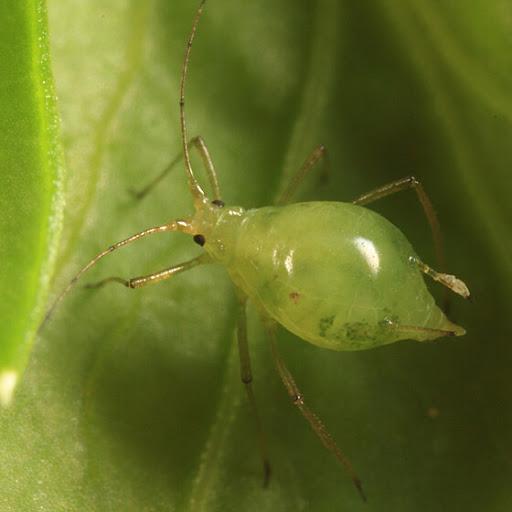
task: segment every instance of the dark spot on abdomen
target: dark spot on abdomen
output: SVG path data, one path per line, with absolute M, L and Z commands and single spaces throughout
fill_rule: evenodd
M 335 318 L 335 314 L 331 316 L 325 317 L 320 319 L 318 326 L 319 334 L 322 337 L 326 337 L 327 333 L 327 332 L 333 324 Z

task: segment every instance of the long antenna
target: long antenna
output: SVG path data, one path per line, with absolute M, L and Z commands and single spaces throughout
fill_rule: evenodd
M 180 113 L 181 135 L 183 148 L 185 167 L 188 178 L 190 191 L 193 196 L 196 207 L 203 202 L 206 196 L 194 175 L 191 164 L 188 146 L 188 141 L 185 114 L 185 85 L 190 57 L 192 44 L 194 39 L 197 28 L 206 0 L 202 0 L 197 10 L 185 51 L 185 55 L 182 70 L 180 88 Z

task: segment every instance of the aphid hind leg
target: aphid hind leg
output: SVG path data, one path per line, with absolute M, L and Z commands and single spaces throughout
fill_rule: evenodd
M 188 141 L 188 148 L 195 148 L 198 152 L 202 160 L 206 170 L 208 179 L 213 193 L 214 199 L 220 200 L 220 190 L 217 175 L 209 152 L 204 140 L 201 136 L 197 136 Z M 138 199 L 142 199 L 156 187 L 161 181 L 167 177 L 177 164 L 183 157 L 183 154 L 179 154 L 165 167 L 163 171 L 150 181 L 147 185 L 140 189 L 132 191 L 134 196 Z
M 285 364 L 278 351 L 277 346 L 275 330 L 275 324 L 265 319 L 265 324 L 271 345 L 272 354 L 276 368 L 292 402 L 299 410 L 303 416 L 308 422 L 322 443 L 336 458 L 346 471 L 351 479 L 362 499 L 366 502 L 366 496 L 363 490 L 361 481 L 355 472 L 350 462 L 337 445 L 334 439 L 318 416 L 306 405 L 304 398 L 297 385 L 292 375 Z
M 312 151 L 303 164 L 292 177 L 287 186 L 279 196 L 275 202 L 276 205 L 283 205 L 288 203 L 297 189 L 309 173 L 323 157 L 326 162 L 327 156 L 327 151 L 324 145 L 319 145 Z
M 204 253 L 197 257 L 182 263 L 160 271 L 146 275 L 133 278 L 127 280 L 116 276 L 106 278 L 96 283 L 90 283 L 85 285 L 86 288 L 99 288 L 109 283 L 119 283 L 126 287 L 134 289 L 159 282 L 170 278 L 177 274 L 181 273 L 202 264 L 210 263 L 211 261 L 210 257 L 205 253 Z
M 252 374 L 250 356 L 247 337 L 247 330 L 246 307 L 247 297 L 239 294 L 239 307 L 237 327 L 237 338 L 240 363 L 240 370 L 241 380 L 245 387 L 248 399 L 256 425 L 259 445 L 263 468 L 263 484 L 266 488 L 270 478 L 271 472 L 266 439 L 258 411 L 252 384 L 253 379 Z

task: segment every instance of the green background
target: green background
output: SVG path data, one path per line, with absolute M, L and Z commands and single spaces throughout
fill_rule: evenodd
M 317 411 L 354 464 L 370 499 L 364 505 L 344 474 L 291 405 L 272 366 L 269 347 L 254 311 L 250 313 L 250 336 L 258 404 L 269 438 L 274 477 L 264 491 L 252 421 L 239 378 L 233 336 L 236 302 L 224 269 L 212 266 L 196 269 L 169 282 L 133 292 L 119 287 L 93 291 L 78 287 L 65 301 L 37 341 L 12 404 L 0 412 L 0 509 L 8 511 L 155 511 L 304 510 L 429 511 L 433 510 L 502 511 L 512 508 L 512 426 L 510 380 L 511 219 L 512 7 L 507 1 L 351 1 L 261 0 L 247 2 L 210 0 L 200 25 L 190 67 L 187 107 L 190 134 L 204 136 L 216 164 L 225 202 L 250 207 L 267 205 L 316 143 L 326 144 L 330 157 L 330 180 L 325 185 L 312 178 L 302 189 L 301 199 L 348 200 L 379 185 L 413 173 L 422 180 L 439 213 L 451 271 L 466 280 L 474 295 L 473 304 L 454 297 L 450 317 L 468 330 L 466 337 L 427 344 L 404 342 L 366 352 L 336 353 L 313 347 L 282 331 L 279 338 L 282 351 L 313 410 Z M 145 200 L 135 204 L 127 190 L 143 185 L 179 151 L 178 90 L 182 55 L 196 5 L 193 1 L 48 1 L 51 77 L 45 47 L 45 16 L 38 1 L 22 0 L 0 6 L 2 85 L 0 89 L 1 241 L 0 368 L 22 368 L 46 303 L 92 255 L 136 231 L 188 214 L 192 210 L 181 168 Z M 128 277 L 164 268 L 201 251 L 183 235 L 160 235 L 112 255 L 89 274 L 91 280 L 114 274 Z M 374 207 L 402 229 L 425 261 L 434 262 L 430 232 L 412 191 L 377 203 Z M 60 223 L 62 158 L 66 159 L 65 206 Z

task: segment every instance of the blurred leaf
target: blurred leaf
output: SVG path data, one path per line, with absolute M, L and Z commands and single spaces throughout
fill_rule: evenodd
M 117 286 L 93 292 L 77 288 L 66 300 L 39 341 L 14 404 L 0 418 L 2 470 L 0 502 L 5 510 L 212 510 L 364 510 L 368 511 L 507 510 L 512 506 L 511 476 L 510 320 L 511 278 L 510 235 L 511 87 L 510 45 L 512 10 L 508 2 L 400 2 L 260 1 L 246 4 L 229 0 L 208 3 L 193 51 L 186 99 L 190 133 L 203 135 L 214 158 L 226 202 L 254 207 L 269 203 L 286 177 L 320 141 L 330 149 L 331 177 L 328 188 L 309 181 L 303 197 L 347 200 L 373 187 L 413 173 L 422 179 L 438 211 L 445 235 L 450 269 L 468 282 L 476 298 L 473 305 L 454 299 L 451 316 L 469 331 L 465 338 L 429 344 L 406 342 L 362 353 L 335 353 L 318 349 L 282 332 L 282 351 L 313 409 L 319 413 L 354 464 L 370 497 L 364 506 L 348 480 L 291 406 L 273 370 L 268 348 L 255 314 L 250 319 L 256 395 L 268 433 L 274 473 L 269 489 L 263 490 L 254 429 L 239 380 L 233 341 L 235 303 L 230 283 L 221 267 L 198 268 L 167 283 L 132 292 Z M 95 253 L 131 233 L 188 213 L 191 207 L 182 171 L 175 172 L 151 197 L 137 205 L 127 190 L 144 184 L 180 151 L 178 124 L 178 86 L 183 50 L 195 8 L 188 2 L 57 2 L 49 2 L 52 55 L 70 175 L 63 247 L 59 254 L 55 293 Z M 88 278 L 139 275 L 184 260 L 200 250 L 186 237 L 163 235 L 108 257 Z M 374 205 L 401 227 L 427 262 L 434 258 L 428 228 L 412 193 Z
M 57 241 L 61 225 L 61 157 L 58 124 L 51 76 L 45 11 L 41 1 L 24 0 L 12 4 L 4 3 L 0 4 L 0 17 L 2 24 L 0 35 L 1 56 L 0 61 L 0 164 L 1 168 L 0 201 L 2 212 L 0 219 L 0 287 L 2 294 L 0 305 L 0 406 L 10 403 L 15 385 L 26 364 L 48 290 L 49 276 L 55 258 Z

